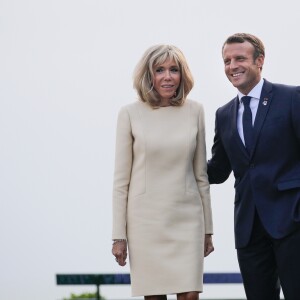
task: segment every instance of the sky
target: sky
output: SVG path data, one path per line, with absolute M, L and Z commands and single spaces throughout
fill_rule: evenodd
M 227 36 L 237 32 L 249 32 L 263 39 L 266 49 L 263 77 L 272 82 L 299 85 L 300 54 L 299 27 L 299 0 L 269 1 L 254 0 L 246 2 L 234 0 L 221 1 L 177 0 L 26 0 L 0 0 L 0 238 L 0 300 L 60 300 L 72 293 L 92 292 L 96 289 L 92 286 L 56 286 L 55 274 L 80 273 L 129 273 L 129 267 L 120 268 L 111 254 L 111 204 L 116 118 L 120 107 L 137 100 L 136 94 L 132 87 L 132 75 L 135 65 L 148 47 L 160 43 L 177 45 L 184 53 L 195 79 L 195 85 L 189 97 L 204 104 L 208 159 L 213 140 L 215 110 L 232 99 L 237 93 L 225 76 L 221 54 L 221 47 Z M 205 272 L 238 272 L 233 233 L 233 176 L 225 184 L 211 187 L 214 227 L 214 237 L 215 252 L 205 259 Z M 205 285 L 202 298 L 211 299 L 215 297 L 242 298 L 244 294 L 241 284 L 224 286 Z M 130 298 L 130 286 L 102 286 L 100 292 L 109 299 Z

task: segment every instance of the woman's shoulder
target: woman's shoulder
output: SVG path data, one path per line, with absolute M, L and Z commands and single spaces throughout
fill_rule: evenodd
M 187 104 L 194 110 L 198 111 L 202 111 L 203 109 L 203 104 L 201 102 L 190 99 L 187 99 L 186 104 Z
M 134 101 L 134 102 L 126 104 L 121 107 L 119 111 L 119 115 L 129 117 L 130 119 L 139 116 L 142 111 L 147 110 L 149 109 L 147 104 L 141 101 L 138 100 Z
M 132 102 L 130 102 L 128 103 L 123 105 L 122 107 L 121 105 L 121 109 L 131 109 L 131 107 L 133 107 L 138 106 L 141 101 L 136 100 Z
M 130 113 L 131 112 L 135 110 L 140 107 L 144 106 L 144 102 L 143 104 L 141 101 L 137 100 L 135 101 L 124 105 L 120 108 L 120 112 L 122 112 L 126 111 Z
M 146 107 L 150 106 L 146 104 L 146 103 L 139 100 L 136 100 L 132 102 L 124 105 L 122 108 L 129 109 L 133 109 Z

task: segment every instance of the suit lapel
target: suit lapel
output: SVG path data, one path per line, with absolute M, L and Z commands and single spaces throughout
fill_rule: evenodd
M 254 146 L 252 154 L 252 156 L 255 151 L 255 148 L 262 128 L 264 121 L 269 110 L 272 99 L 272 84 L 269 82 L 265 80 L 262 90 L 258 108 L 254 124 Z

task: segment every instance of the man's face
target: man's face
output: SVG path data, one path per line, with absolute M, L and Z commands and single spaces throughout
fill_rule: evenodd
M 260 56 L 254 60 L 253 56 L 254 52 L 254 46 L 246 41 L 242 43 L 225 44 L 223 50 L 223 58 L 225 69 L 225 73 L 230 82 L 243 94 L 247 95 L 260 80 L 261 78 L 261 68 L 264 62 L 264 57 Z

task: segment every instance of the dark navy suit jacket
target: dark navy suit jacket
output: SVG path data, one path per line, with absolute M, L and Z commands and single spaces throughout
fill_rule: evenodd
M 300 227 L 300 87 L 274 84 L 264 80 L 261 96 L 254 125 L 255 137 L 255 145 L 252 153 L 248 154 L 240 137 L 237 128 L 237 112 L 239 103 L 237 97 L 217 110 L 216 115 L 215 134 L 211 160 L 208 163 L 208 174 L 210 183 L 223 183 L 233 170 L 235 178 L 235 237 L 236 249 L 246 246 L 250 238 L 256 208 L 261 221 L 268 233 L 274 238 L 283 238 Z

